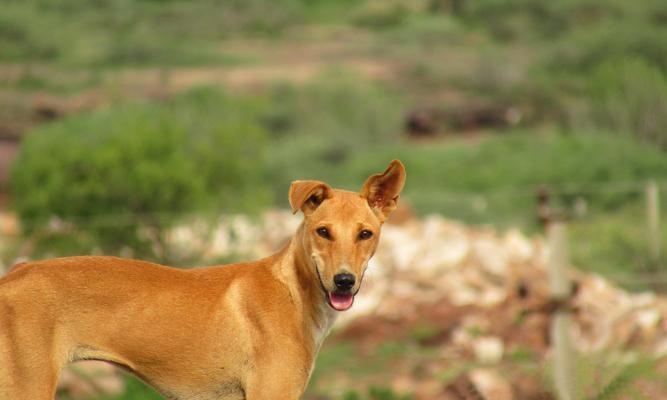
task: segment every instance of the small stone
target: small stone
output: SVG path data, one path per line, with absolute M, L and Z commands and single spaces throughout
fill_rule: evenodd
M 487 336 L 475 339 L 472 344 L 473 351 L 476 359 L 480 362 L 486 364 L 493 364 L 497 363 L 502 359 L 504 351 L 504 344 L 500 338 L 492 336 Z
M 485 399 L 502 400 L 513 400 L 514 398 L 512 388 L 508 381 L 502 377 L 496 372 L 490 369 L 477 369 L 470 372 L 469 375 L 470 379 L 480 393 Z

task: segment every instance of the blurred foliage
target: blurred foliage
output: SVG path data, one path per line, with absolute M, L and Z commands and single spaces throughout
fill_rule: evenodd
M 360 26 L 372 29 L 385 29 L 398 27 L 405 23 L 411 12 L 404 3 L 400 1 L 388 1 L 376 2 L 368 2 L 356 12 L 353 18 L 353 22 Z
M 358 0 L 347 0 L 334 2 L 318 0 L 200 0 L 188 1 L 166 0 L 27 0 L 5 0 L 0 18 L 0 61 L 45 61 L 76 65 L 169 65 L 198 64 L 224 60 L 216 49 L 216 41 L 235 35 L 248 34 L 266 36 L 278 34 L 291 25 L 319 19 L 325 14 L 330 21 L 336 14 L 344 14 L 346 9 Z
M 667 97 L 667 2 L 660 0 L 291 0 L 57 0 L 5 0 L 0 13 L 0 61 L 21 65 L 19 80 L 0 77 L 2 88 L 32 91 L 71 92 L 115 84 L 113 72 L 129 67 L 225 66 L 271 60 L 265 46 L 254 53 L 232 39 L 260 39 L 289 55 L 289 63 L 302 58 L 327 65 L 371 59 L 391 71 L 378 82 L 339 70 L 327 70 L 304 83 L 270 85 L 235 95 L 204 87 L 166 101 L 125 104 L 41 126 L 28 135 L 12 173 L 15 207 L 29 236 L 39 238 L 33 256 L 87 253 L 97 248 L 106 253 L 119 253 L 121 245 L 132 249 L 141 257 L 163 259 L 170 257 L 159 245 L 163 231 L 191 212 L 254 212 L 269 205 L 287 207 L 286 192 L 291 179 L 318 179 L 355 191 L 369 174 L 381 171 L 390 159 L 399 158 L 407 165 L 408 179 L 403 197 L 419 215 L 434 212 L 469 223 L 536 230 L 535 189 L 542 184 L 551 187 L 555 207 L 577 216 L 570 224 L 572 262 L 583 269 L 632 279 L 646 262 L 645 212 L 642 185 L 648 179 L 667 181 Z M 481 135 L 415 140 L 403 138 L 405 116 L 410 109 L 431 106 L 445 110 L 481 102 L 518 109 L 522 116 L 518 128 L 480 130 Z M 377 353 L 358 359 L 351 346 L 324 347 L 311 386 L 326 383 L 325 373 L 343 369 L 360 376 L 372 375 L 402 354 L 390 343 Z M 402 399 L 386 387 L 351 387 L 345 399 Z M 634 375 L 632 364 L 599 388 L 598 398 L 606 398 Z M 148 398 L 141 384 L 131 379 L 125 398 Z M 323 42 L 322 52 L 300 54 L 302 44 L 317 46 Z M 50 235 L 48 224 L 74 228 Z M 426 327 L 413 333 L 416 339 L 430 334 Z M 667 201 L 662 191 L 663 226 Z M 19 112 L 4 106 L 5 115 Z
M 57 399 L 62 400 L 143 400 L 163 400 L 164 398 L 149 386 L 137 378 L 127 373 L 124 377 L 125 388 L 123 393 L 119 395 L 101 395 L 84 398 L 80 397 L 73 398 L 65 395 L 58 394 Z
M 591 212 L 575 226 L 574 235 L 578 239 L 594 236 L 598 239 L 574 250 L 575 261 L 583 267 L 601 266 L 606 272 L 637 264 L 637 254 L 643 254 L 643 239 L 632 230 L 622 228 L 624 223 L 637 218 L 637 202 L 644 201 L 641 183 L 649 179 L 667 180 L 667 159 L 659 149 L 624 136 L 520 131 L 473 141 L 459 140 L 421 143 L 401 140 L 401 100 L 395 92 L 374 83 L 361 83 L 357 77 L 332 72 L 302 86 L 282 84 L 261 93 L 231 96 L 214 89 L 197 89 L 164 103 L 137 103 L 74 118 L 41 127 L 29 136 L 14 167 L 13 180 L 16 207 L 28 231 L 55 216 L 80 226 L 93 235 L 47 236 L 42 251 L 71 254 L 91 250 L 100 239 L 104 251 L 119 251 L 113 244 L 129 246 L 150 257 L 164 230 L 184 214 L 200 210 L 247 212 L 272 204 L 287 207 L 286 190 L 293 179 L 319 179 L 350 190 L 357 190 L 368 175 L 381 171 L 392 158 L 400 158 L 407 166 L 409 177 L 404 196 L 418 213 L 439 212 L 450 218 L 476 224 L 491 223 L 503 227 L 517 226 L 530 230 L 536 229 L 535 196 L 539 185 L 551 186 L 555 204 L 570 211 L 583 203 Z M 617 188 L 605 186 L 605 181 L 621 185 Z M 633 206 L 636 210 L 624 217 Z
M 592 121 L 598 126 L 603 127 L 612 132 L 628 133 L 633 132 L 640 138 L 646 141 L 661 144 L 667 147 L 667 78 L 657 67 L 640 60 L 630 60 L 603 64 L 594 71 L 589 82 L 589 89 Z
M 16 209 L 28 235 L 45 226 L 55 217 L 84 230 L 82 235 L 79 229 L 57 237 L 46 235 L 35 252 L 49 254 L 71 254 L 90 251 L 98 244 L 103 251 L 117 253 L 121 246 L 135 250 L 139 255 L 164 260 L 169 257 L 162 245 L 165 229 L 192 211 L 253 212 L 274 202 L 286 205 L 286 191 L 291 180 L 304 177 L 304 173 L 344 162 L 352 151 L 369 147 L 376 141 L 396 139 L 400 112 L 388 92 L 371 84 L 360 85 L 349 77 L 331 74 L 318 83 L 299 88 L 280 85 L 262 95 L 230 96 L 216 89 L 196 89 L 163 103 L 134 103 L 69 118 L 39 128 L 27 136 L 12 170 L 12 186 Z
M 581 270 L 598 273 L 628 289 L 635 290 L 656 290 L 663 291 L 667 288 L 663 279 L 664 267 L 667 263 L 667 256 L 663 251 L 659 265 L 654 265 L 649 255 L 650 234 L 647 228 L 646 198 L 637 191 L 637 199 L 611 212 L 591 207 L 586 215 L 575 218 L 569 223 L 570 251 L 573 264 Z M 663 190 L 659 207 L 661 211 L 660 220 L 661 227 L 667 225 L 667 200 Z M 667 246 L 667 236 L 662 235 L 660 239 L 661 247 Z M 652 279 L 651 274 L 657 272 L 659 276 Z
M 113 397 L 98 399 L 96 400 L 130 400 L 134 399 L 149 400 L 159 400 L 164 398 L 147 385 L 138 379 L 132 376 L 128 375 L 126 378 L 126 384 L 125 393 L 121 396 L 117 397 Z
M 291 181 L 297 179 L 329 179 L 333 182 L 348 181 L 345 171 L 340 177 L 340 168 L 345 168 L 353 158 L 364 152 L 373 151 L 401 141 L 401 100 L 395 92 L 374 83 L 365 83 L 356 78 L 335 73 L 322 76 L 314 83 L 299 87 L 284 85 L 277 86 L 268 95 L 271 105 L 269 113 L 264 119 L 266 128 L 273 134 L 274 142 L 269 158 L 271 182 L 277 204 L 286 205 L 286 189 Z M 351 176 L 352 189 L 364 182 L 357 176 Z M 384 168 L 390 159 L 382 159 L 374 168 Z
M 557 201 L 569 205 L 579 197 L 585 197 L 591 206 L 598 210 L 613 211 L 637 199 L 639 186 L 635 183 L 651 178 L 664 179 L 667 175 L 667 159 L 659 149 L 634 141 L 630 138 L 596 134 L 582 134 L 576 135 L 547 132 L 538 133 L 518 131 L 501 136 L 489 136 L 471 143 L 465 140 L 436 143 L 388 143 L 373 146 L 373 152 L 359 146 L 344 165 L 334 170 L 315 169 L 317 160 L 311 160 L 312 166 L 307 171 L 317 170 L 317 175 L 330 182 L 349 187 L 354 185 L 386 163 L 391 158 L 399 158 L 405 163 L 409 176 L 404 195 L 418 210 L 435 211 L 470 222 L 481 223 L 488 221 L 500 222 L 504 216 L 527 215 L 524 211 L 534 206 L 536 190 L 541 185 L 552 186 Z M 488 198 L 489 211 L 476 215 L 470 200 L 476 195 Z M 631 183 L 630 191 L 621 186 L 618 190 L 595 187 L 603 182 Z
M 577 357 L 577 365 L 576 369 L 578 379 L 576 391 L 576 398 L 584 400 L 644 399 L 651 398 L 641 384 L 636 384 L 639 379 L 654 382 L 663 382 L 661 373 L 658 367 L 658 361 L 653 355 L 640 352 L 631 354 L 623 353 L 616 349 L 610 349 L 603 353 L 592 353 L 584 357 Z M 659 385 L 665 387 L 664 382 Z
M 159 245 L 164 231 L 179 215 L 197 210 L 223 209 L 229 212 L 250 212 L 267 205 L 268 194 L 262 176 L 266 169 L 261 166 L 266 135 L 262 127 L 246 116 L 254 104 L 232 101 L 220 93 L 202 90 L 192 92 L 165 104 L 137 103 L 70 118 L 39 128 L 25 139 L 12 170 L 12 189 L 16 199 L 15 207 L 28 234 L 55 217 L 74 224 L 84 223 L 89 234 L 106 251 L 119 251 L 118 246 L 129 246 L 144 255 L 150 255 L 155 245 Z M 78 238 L 84 247 L 91 242 Z M 87 249 L 76 246 L 72 251 L 77 252 Z M 142 234 L 140 226 L 150 230 Z M 164 255 L 152 254 L 159 258 Z
M 614 0 L 599 1 L 593 0 L 570 0 L 548 1 L 514 0 L 483 0 L 479 1 L 466 1 L 463 10 L 464 18 L 472 23 L 482 26 L 500 39 L 511 40 L 539 39 L 559 37 L 573 30 L 589 26 L 604 20 L 611 19 L 623 18 L 623 11 L 630 10 L 630 6 L 624 6 L 620 1 Z
M 489 32 L 498 40 L 526 46 L 540 55 L 531 66 L 531 71 L 512 90 L 527 96 L 536 104 L 544 104 L 538 112 L 558 123 L 575 130 L 588 130 L 591 126 L 620 133 L 631 134 L 664 146 L 667 141 L 667 122 L 662 118 L 667 67 L 667 3 L 659 0 L 640 0 L 632 3 L 616 0 L 570 0 L 548 1 L 514 0 L 485 0 L 465 2 L 463 19 L 474 26 Z M 553 112 L 554 107 L 561 110 Z
M 422 358 L 426 360 L 434 356 L 432 349 L 419 348 L 413 343 L 385 342 L 370 351 L 360 351 L 353 342 L 345 341 L 325 344 L 318 356 L 318 362 L 310 379 L 306 398 L 319 398 L 318 395 L 326 396 L 334 383 L 328 381 L 327 376 L 341 370 L 345 370 L 350 374 L 357 377 L 356 381 L 372 381 L 382 374 L 383 366 L 397 362 L 406 356 Z M 339 396 L 333 398 L 344 400 L 352 399 L 365 400 L 408 400 L 413 398 L 409 395 L 399 394 L 387 387 L 378 384 L 360 387 L 354 382 L 350 382 L 349 388 Z
M 310 31 L 298 31 L 307 26 L 330 27 L 345 26 L 366 32 L 358 32 L 364 51 L 391 63 L 405 64 L 410 83 L 395 82 L 414 94 L 456 87 L 468 97 L 486 99 L 498 104 L 517 106 L 524 113 L 523 124 L 552 123 L 576 130 L 609 129 L 637 135 L 664 145 L 667 128 L 662 120 L 628 124 L 628 119 L 645 119 L 635 111 L 654 97 L 660 100 L 660 86 L 650 88 L 651 83 L 664 81 L 667 67 L 667 3 L 660 0 L 640 0 L 633 2 L 618 0 L 479 0 L 343 0 L 254 0 L 246 1 L 196 0 L 187 2 L 171 0 L 111 1 L 58 0 L 7 0 L 0 15 L 0 61 L 20 62 L 27 65 L 47 63 L 69 67 L 220 65 L 259 62 L 263 55 L 249 55 L 223 44 L 231 38 L 261 38 L 278 43 L 282 40 L 312 40 Z M 623 112 L 627 117 L 604 120 L 604 110 L 610 107 L 609 102 L 590 95 L 590 80 L 626 92 L 618 86 L 638 85 L 627 101 L 632 112 Z M 50 77 L 32 74 L 28 68 L 15 85 L 25 89 L 55 87 Z M 462 74 L 449 61 L 468 60 Z M 641 72 L 650 70 L 650 82 L 642 84 Z M 99 76 L 92 74 L 80 84 L 94 84 Z M 325 29 L 315 30 L 326 39 Z M 612 68 L 621 61 L 625 65 Z

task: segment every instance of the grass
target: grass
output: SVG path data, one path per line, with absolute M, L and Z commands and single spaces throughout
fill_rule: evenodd
M 579 196 L 587 197 L 592 208 L 611 211 L 636 199 L 641 194 L 637 192 L 611 191 L 602 186 L 610 182 L 634 183 L 640 191 L 642 182 L 651 178 L 663 180 L 667 177 L 667 163 L 662 152 L 650 146 L 640 144 L 628 138 L 593 134 L 565 135 L 554 132 L 519 131 L 501 136 L 483 137 L 472 142 L 464 139 L 432 143 L 403 141 L 356 147 L 347 154 L 345 160 L 337 164 L 325 162 L 315 148 L 304 152 L 302 148 L 289 147 L 300 159 L 296 168 L 309 172 L 306 177 L 323 179 L 334 184 L 352 189 L 367 175 L 382 167 L 392 158 L 400 158 L 406 165 L 410 176 L 404 194 L 420 213 L 438 212 L 474 223 L 502 223 L 505 218 L 513 214 L 524 214 L 532 207 L 538 185 L 553 186 L 556 199 L 568 207 Z M 475 196 L 488 196 L 489 214 L 475 217 L 475 212 L 462 212 L 465 205 L 472 209 Z
M 407 400 L 411 398 L 408 394 L 394 392 L 382 378 L 384 367 L 389 364 L 397 365 L 406 358 L 417 357 L 422 357 L 423 349 L 418 349 L 413 345 L 395 342 L 384 342 L 372 350 L 361 352 L 353 342 L 337 341 L 338 342 L 327 343 L 321 350 L 306 393 L 306 399 L 317 398 L 321 396 L 333 395 L 335 399 L 346 400 L 350 399 L 367 400 Z M 349 380 L 350 376 L 354 376 L 354 380 Z M 344 376 L 340 372 L 344 370 Z
M 463 99 L 463 103 L 484 101 L 519 108 L 530 125 L 546 122 L 581 130 L 600 128 L 637 135 L 665 146 L 667 121 L 659 117 L 667 71 L 667 32 L 662 21 L 667 19 L 667 7 L 658 0 L 642 0 L 632 6 L 618 0 L 592 1 L 530 1 L 522 0 L 469 2 L 456 10 L 453 2 L 434 0 L 424 1 L 328 0 L 231 1 L 199 0 L 188 2 L 143 0 L 138 2 L 64 0 L 55 4 L 41 0 L 9 1 L 0 17 L 0 60 L 26 66 L 21 78 L 0 84 L 21 90 L 71 91 L 84 87 L 101 87 L 101 75 L 110 74 L 109 82 L 116 82 L 125 68 L 204 66 L 219 68 L 263 61 L 269 64 L 285 62 L 285 54 L 290 54 L 291 63 L 320 59 L 349 66 L 372 58 L 393 73 L 383 78 L 420 106 L 446 94 Z M 252 44 L 239 46 L 238 39 L 258 40 L 267 48 L 284 50 L 275 54 L 253 54 Z M 59 80 L 55 75 L 73 75 L 77 69 L 92 73 L 86 78 Z M 30 72 L 31 65 L 52 67 L 56 74 Z M 306 42 L 314 49 L 303 54 L 293 45 Z M 601 97 L 589 83 L 610 89 Z M 626 68 L 602 68 L 627 60 Z M 628 107 L 619 106 L 617 98 L 628 98 Z M 451 108 L 451 99 L 438 106 Z M 329 45 L 342 34 L 346 39 Z
M 145 384 L 136 378 L 127 376 L 126 381 L 126 388 L 125 392 L 122 396 L 118 397 L 111 397 L 107 399 L 102 398 L 98 400 L 130 400 L 134 399 L 151 400 L 158 400 L 164 398 L 156 392 Z
M 647 386 L 655 386 L 660 391 L 664 390 L 666 386 L 662 378 L 660 365 L 664 360 L 655 358 L 652 354 L 623 352 L 612 350 L 604 353 L 594 353 L 578 357 L 576 371 L 577 380 L 576 397 L 580 399 L 591 400 L 606 400 L 631 398 L 636 399 L 647 399 L 652 397 L 647 394 Z
M 290 26 L 314 21 L 333 20 L 344 17 L 349 6 L 354 0 L 336 2 L 318 1 L 282 0 L 268 2 L 261 0 L 219 2 L 214 0 L 201 0 L 186 2 L 145 0 L 136 2 L 104 0 L 93 3 L 83 0 L 65 0 L 55 3 L 41 0 L 19 1 L 10 0 L 4 5 L 0 23 L 0 46 L 4 48 L 0 61 L 21 62 L 43 62 L 74 66 L 96 66 L 199 65 L 224 61 L 224 54 L 218 48 L 221 39 L 245 35 L 268 37 L 279 35 Z
M 135 400 L 139 399 L 144 400 L 163 400 L 163 397 L 150 387 L 137 378 L 126 373 L 124 376 L 125 385 L 125 389 L 123 393 L 118 395 L 111 395 L 93 396 L 87 400 Z M 57 397 L 62 400 L 74 400 L 67 397 Z

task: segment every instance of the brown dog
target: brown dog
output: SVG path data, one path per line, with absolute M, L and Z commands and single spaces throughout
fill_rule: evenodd
M 369 260 L 377 246 L 382 223 L 394 208 L 405 180 L 404 166 L 395 159 L 384 173 L 370 176 L 359 193 L 336 190 L 319 181 L 294 181 L 290 187 L 289 200 L 294 212 L 302 209 L 305 218 L 290 242 L 274 255 L 254 262 L 187 270 L 180 270 L 146 262 L 109 257 L 71 257 L 20 264 L 0 280 L 0 400 L 30 400 L 53 399 L 60 370 L 68 362 L 91 359 L 111 362 L 134 373 L 170 399 L 298 399 L 304 391 L 313 367 L 316 355 L 338 312 L 351 308 Z

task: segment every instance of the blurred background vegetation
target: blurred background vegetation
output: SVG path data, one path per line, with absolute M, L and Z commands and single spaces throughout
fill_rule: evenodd
M 269 207 L 287 207 L 286 193 L 290 180 L 314 178 L 355 190 L 367 175 L 381 169 L 392 158 L 404 160 L 410 176 L 404 197 L 418 215 L 434 213 L 469 223 L 538 231 L 535 195 L 538 187 L 548 187 L 555 205 L 571 218 L 572 261 L 581 269 L 601 273 L 632 289 L 647 287 L 641 275 L 657 266 L 647 258 L 644 184 L 653 179 L 663 191 L 661 220 L 667 223 L 667 44 L 667 3 L 661 0 L 196 0 L 4 0 L 0 13 L 0 143 L 9 149 L 2 156 L 12 160 L 11 172 L 0 172 L 3 208 L 17 214 L 23 228 L 19 236 L 2 240 L 0 255 L 6 265 L 18 257 L 34 258 L 95 252 L 127 255 L 184 265 L 198 262 L 180 259 L 163 247 L 165 229 L 193 214 L 256 213 Z M 377 387 L 366 393 L 350 394 L 347 399 L 399 399 Z M 126 398 L 136 398 L 129 392 L 146 390 L 132 383 Z

